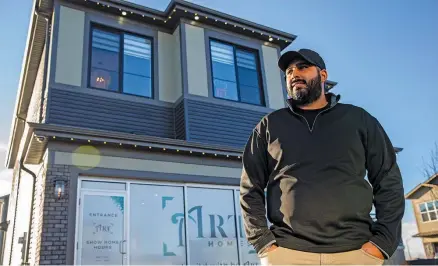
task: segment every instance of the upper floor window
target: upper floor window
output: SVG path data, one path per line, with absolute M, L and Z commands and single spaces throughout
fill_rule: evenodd
M 246 103 L 258 105 L 264 105 L 264 100 L 262 86 L 261 87 L 260 69 L 257 52 L 217 41 L 211 40 L 210 43 L 214 97 Z
M 89 80 L 89 85 L 93 88 L 102 89 L 153 98 L 152 91 L 152 44 L 151 39 L 139 36 L 101 27 L 93 27 L 91 37 L 91 54 Z
M 425 202 L 420 204 L 419 205 L 420 211 L 422 219 L 423 222 L 432 221 L 436 221 L 438 216 L 438 200 L 436 200 L 434 201 Z

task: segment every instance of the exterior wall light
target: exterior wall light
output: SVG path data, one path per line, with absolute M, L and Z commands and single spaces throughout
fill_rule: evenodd
M 54 187 L 56 189 L 54 190 L 56 199 L 58 199 L 58 200 L 64 197 L 65 193 L 65 181 L 61 180 L 57 180 L 56 179 Z

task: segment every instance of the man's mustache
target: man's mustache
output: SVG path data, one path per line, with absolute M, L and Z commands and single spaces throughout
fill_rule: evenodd
M 293 79 L 295 80 L 291 80 L 289 84 L 290 84 L 291 88 L 295 83 L 299 83 L 301 82 L 306 85 L 307 85 L 307 84 L 306 80 L 300 79 Z

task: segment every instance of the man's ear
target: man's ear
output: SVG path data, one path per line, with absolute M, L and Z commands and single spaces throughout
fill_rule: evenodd
M 323 69 L 325 70 L 321 70 L 320 73 L 321 78 L 321 82 L 325 83 L 326 82 L 328 78 L 328 74 L 327 70 Z

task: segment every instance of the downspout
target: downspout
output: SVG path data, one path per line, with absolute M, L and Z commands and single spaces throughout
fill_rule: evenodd
M 37 177 L 36 174 L 24 166 L 22 159 L 20 162 L 20 166 L 22 169 L 33 177 L 32 195 L 31 202 L 30 215 L 28 232 L 27 237 L 25 253 L 24 262 L 23 260 L 23 265 L 29 265 L 30 242 L 32 225 L 33 213 L 33 208 L 35 199 L 36 181 Z
M 8 265 L 11 265 L 14 243 L 15 229 L 16 225 L 18 201 L 19 196 L 19 192 L 21 177 L 21 162 L 19 166 L 18 165 L 18 169 L 17 176 L 18 174 L 17 185 L 17 191 L 15 200 L 14 213 L 14 217 L 12 229 L 12 238 L 11 249 L 9 253 L 9 261 Z
M 16 224 L 16 219 L 18 202 L 19 194 L 21 179 L 21 169 L 22 169 L 29 173 L 34 178 L 34 182 L 32 194 L 32 201 L 29 225 L 29 230 L 27 240 L 27 244 L 25 262 L 24 264 L 28 263 L 29 246 L 31 225 L 32 223 L 33 208 L 35 193 L 35 187 L 36 175 L 28 169 L 23 166 L 22 159 L 18 167 L 17 193 L 15 201 L 14 219 L 12 228 L 12 236 L 11 251 L 9 255 L 9 266 L 12 261 L 12 252 L 14 244 L 14 240 Z M 44 100 L 44 96 L 46 88 L 47 80 L 47 72 L 48 66 L 47 64 L 48 60 L 49 46 L 49 42 L 50 16 L 43 14 L 39 11 L 38 5 L 36 4 L 34 12 L 38 19 L 39 16 L 43 17 L 46 21 L 45 42 L 45 61 L 44 65 L 41 98 L 39 120 L 40 124 L 42 120 L 42 111 Z M 26 118 L 21 117 L 17 108 L 15 118 L 21 121 L 26 125 Z
M 39 119 L 38 122 L 41 123 L 42 121 L 42 117 L 44 101 L 44 97 L 47 84 L 47 79 L 49 51 L 50 37 L 49 33 L 50 29 L 50 16 L 47 15 L 40 12 L 38 6 L 35 7 L 35 13 L 38 19 L 40 16 L 45 19 L 46 23 L 45 38 L 45 49 L 44 62 L 43 77 L 41 94 Z M 36 174 L 24 166 L 22 159 L 20 162 L 20 167 L 26 172 L 32 176 L 33 180 L 31 199 L 30 217 L 29 221 L 29 225 L 26 243 L 25 255 L 23 265 L 29 265 L 30 242 L 31 236 L 32 225 L 33 215 L 33 210 L 35 199 L 36 181 L 37 177 Z

